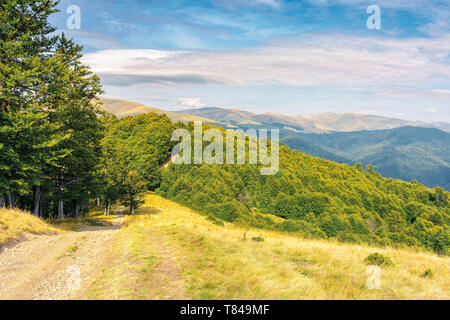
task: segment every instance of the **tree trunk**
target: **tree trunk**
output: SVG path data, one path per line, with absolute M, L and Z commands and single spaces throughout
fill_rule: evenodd
M 104 213 L 104 215 L 109 215 L 109 210 L 110 206 L 109 204 L 109 200 L 107 197 L 105 200 Z
M 14 207 L 14 202 L 12 194 L 8 194 L 6 197 L 6 207 L 11 209 L 12 208 Z
M 59 200 L 58 205 L 58 219 L 64 219 L 64 204 L 62 200 Z
M 97 208 L 100 208 L 100 199 L 101 198 L 97 197 Z
M 0 208 L 4 208 L 6 205 L 6 200 L 4 195 L 1 195 L 0 198 Z
M 78 200 L 75 200 L 75 206 L 74 210 L 75 218 L 78 218 L 79 216 L 79 207 Z
M 40 204 L 41 190 L 40 186 L 37 186 L 35 190 L 34 201 L 34 208 L 33 213 L 35 216 L 39 216 L 40 208 Z

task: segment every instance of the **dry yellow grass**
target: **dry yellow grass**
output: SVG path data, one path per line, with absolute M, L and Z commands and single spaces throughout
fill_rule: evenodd
M 449 258 L 437 256 L 431 253 L 410 249 L 379 248 L 361 245 L 346 244 L 330 241 L 307 240 L 281 233 L 256 230 L 245 230 L 230 224 L 223 227 L 212 224 L 202 216 L 184 207 L 155 195 L 146 195 L 144 206 L 137 211 L 138 215 L 128 218 L 126 227 L 120 231 L 129 240 L 135 238 L 140 241 L 132 241 L 133 253 L 134 279 L 133 286 L 149 286 L 148 277 L 143 277 L 139 272 L 158 276 L 156 269 L 152 270 L 163 257 L 159 256 L 154 242 L 149 246 L 149 242 L 155 234 L 174 255 L 183 278 L 187 296 L 194 299 L 448 299 L 450 287 Z M 381 289 L 369 290 L 366 284 L 368 277 L 364 260 L 370 253 L 378 252 L 391 258 L 395 265 L 381 269 Z M 116 281 L 121 268 L 116 269 L 110 273 L 106 272 L 102 277 L 102 298 L 114 297 L 119 287 L 121 291 L 127 291 L 126 283 Z M 140 271 L 140 267 L 150 255 L 154 263 Z M 421 277 L 428 267 L 433 271 L 433 277 Z M 142 298 L 142 296 L 130 294 L 123 298 Z M 259 243 L 251 239 L 260 236 L 265 240 Z M 127 255 L 122 252 L 121 256 L 123 261 Z M 120 237 L 117 241 L 123 242 L 126 238 Z M 247 240 L 242 240 L 245 231 Z M 117 255 L 110 258 L 117 261 Z M 119 248 L 121 243 L 114 244 Z
M 0 245 L 6 244 L 10 241 L 18 239 L 25 233 L 40 234 L 48 234 L 61 232 L 59 230 L 51 226 L 41 219 L 25 211 L 14 209 L 0 209 Z

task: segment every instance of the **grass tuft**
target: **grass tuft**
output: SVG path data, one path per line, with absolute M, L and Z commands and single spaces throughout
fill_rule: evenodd
M 0 246 L 21 238 L 24 233 L 39 234 L 55 234 L 60 232 L 59 230 L 51 226 L 41 219 L 28 212 L 16 209 L 6 209 L 2 208 L 0 211 Z

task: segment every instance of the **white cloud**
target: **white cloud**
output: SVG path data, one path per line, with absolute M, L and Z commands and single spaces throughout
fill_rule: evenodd
M 282 5 L 280 3 L 275 0 L 253 0 L 256 4 L 260 4 L 267 5 L 274 8 L 278 8 Z
M 282 6 L 281 1 L 282 0 L 213 0 L 213 3 L 227 8 L 234 8 L 244 6 L 257 6 L 261 5 L 268 6 L 272 8 L 277 9 L 281 7 Z
M 84 55 L 83 59 L 83 63 L 87 64 L 93 67 L 95 72 L 104 73 L 112 72 L 117 73 L 125 73 L 138 71 L 140 67 L 145 64 L 145 62 L 165 59 L 186 53 L 181 51 L 166 51 L 146 49 L 111 49 L 107 50 L 104 50 L 94 53 Z
M 364 114 L 367 114 L 372 115 L 377 114 L 377 111 L 375 110 L 366 110 L 361 112 Z
M 110 75 L 128 77 L 140 77 L 140 84 L 145 83 L 159 85 L 173 85 L 181 82 L 176 80 L 163 83 L 159 79 L 170 79 L 183 78 L 182 84 L 189 84 L 189 79 L 193 79 L 194 84 L 209 82 L 224 83 L 231 85 L 260 85 L 319 86 L 391 88 L 395 86 L 405 86 L 416 87 L 429 82 L 450 83 L 450 65 L 447 60 L 450 49 L 450 35 L 445 35 L 438 39 L 385 39 L 373 37 L 356 37 L 341 35 L 312 35 L 304 35 L 295 42 L 274 43 L 263 47 L 230 51 L 170 51 L 148 50 L 105 50 L 85 55 L 83 62 L 92 66 L 94 72 L 106 77 Z
M 189 108 L 191 109 L 196 108 L 200 108 L 205 107 L 205 104 L 200 101 L 200 98 L 179 98 L 177 101 L 176 105 L 175 107 L 179 109 L 180 108 L 185 109 Z
M 439 111 L 435 108 L 427 108 L 424 110 L 430 113 L 435 113 Z
M 431 91 L 434 93 L 446 95 L 450 95 L 450 90 L 439 89 L 435 89 Z

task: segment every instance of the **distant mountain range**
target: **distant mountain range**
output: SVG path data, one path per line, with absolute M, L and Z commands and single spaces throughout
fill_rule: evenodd
M 342 163 L 354 164 L 359 162 L 365 165 L 372 164 L 383 176 L 408 181 L 415 179 L 428 187 L 441 186 L 450 191 L 450 133 L 435 128 L 401 127 L 387 130 L 344 132 L 336 132 L 328 134 L 309 134 L 299 133 L 294 135 L 290 134 L 281 134 L 281 141 L 291 148 L 300 150 L 310 155 L 323 158 Z M 321 148 L 311 149 L 310 145 L 317 146 Z
M 289 115 L 273 113 L 263 113 L 259 114 L 235 109 L 209 108 L 181 110 L 180 113 L 193 115 L 236 126 L 247 125 L 264 125 L 269 124 L 280 125 L 293 132 L 314 133 L 326 133 L 339 131 L 346 132 L 368 130 L 378 130 L 391 129 L 405 126 L 409 126 L 429 128 L 436 128 L 450 132 L 450 123 L 429 123 L 421 121 L 411 121 L 393 118 L 371 115 L 355 113 L 344 113 L 340 114 L 334 113 L 325 113 L 311 116 L 295 115 Z
M 281 142 L 287 145 L 292 149 L 296 149 L 309 155 L 351 165 L 358 163 L 365 165 L 372 164 L 383 176 L 408 181 L 415 179 L 426 186 L 431 187 L 438 185 L 450 191 L 450 123 L 428 123 L 420 121 L 410 121 L 371 115 L 352 113 L 337 114 L 333 113 L 326 113 L 312 116 L 290 115 L 271 113 L 258 114 L 234 109 L 208 108 L 192 109 L 176 112 L 171 112 L 137 103 L 113 99 L 100 98 L 104 109 L 120 117 L 150 112 L 165 113 L 174 121 L 201 121 L 211 123 L 219 126 L 245 129 L 254 128 L 279 128 Z

